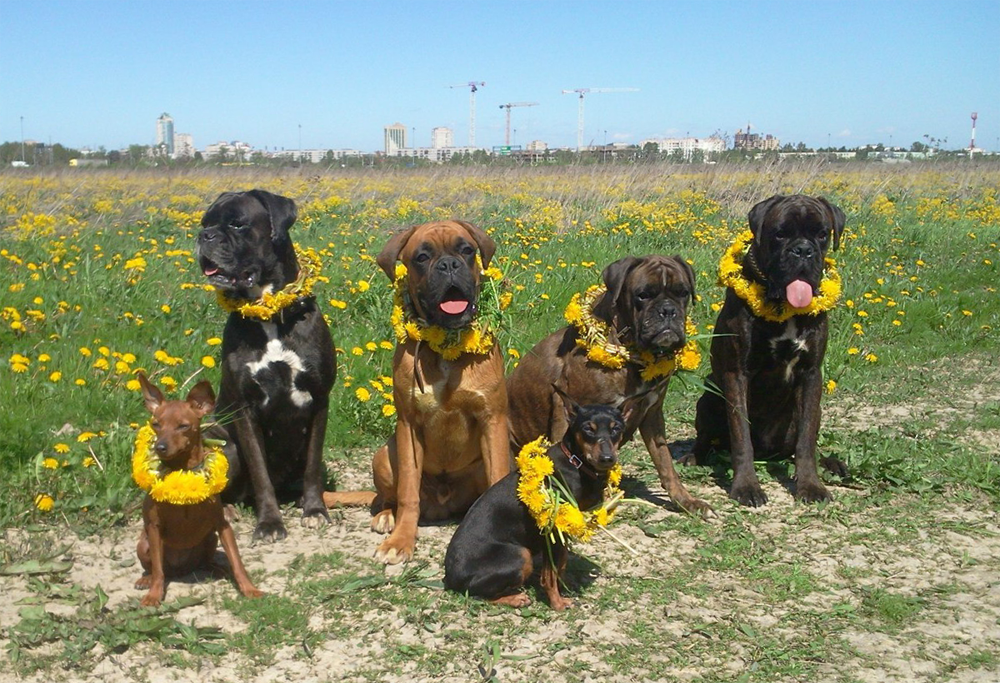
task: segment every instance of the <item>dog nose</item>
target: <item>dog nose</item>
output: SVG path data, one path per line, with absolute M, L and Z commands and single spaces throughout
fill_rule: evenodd
M 668 301 L 662 303 L 657 312 L 660 317 L 666 319 L 672 319 L 678 317 L 678 309 L 674 304 Z
M 800 242 L 792 247 L 790 250 L 793 255 L 801 259 L 805 260 L 812 259 L 816 252 L 813 246 L 807 242 Z
M 213 228 L 209 228 L 204 230 L 199 233 L 198 238 L 198 242 L 209 242 L 213 241 L 217 238 L 218 234 L 218 230 Z
M 459 269 L 464 264 L 459 258 L 452 256 L 445 256 L 438 260 L 435 266 L 435 269 L 443 273 L 451 273 Z
M 167 443 L 163 441 L 157 441 L 155 444 L 154 449 L 158 454 L 162 455 L 166 453 L 168 449 Z

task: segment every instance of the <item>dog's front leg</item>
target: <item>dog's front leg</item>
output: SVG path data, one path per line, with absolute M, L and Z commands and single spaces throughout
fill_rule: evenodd
M 311 424 L 305 468 L 302 501 L 302 524 L 307 527 L 316 528 L 331 521 L 323 497 L 322 454 L 328 416 L 328 404 L 317 406 Z
M 758 507 L 767 503 L 767 497 L 761 487 L 754 468 L 754 454 L 747 407 L 748 380 L 746 373 L 737 369 L 722 372 L 720 381 L 723 394 L 726 400 L 727 421 L 730 435 L 730 449 L 733 473 L 733 479 L 730 491 L 730 497 L 745 506 Z
M 159 606 L 164 598 L 165 590 L 164 553 L 163 541 L 158 521 L 154 519 L 145 523 L 145 531 L 149 549 L 149 555 L 150 571 L 148 592 L 141 602 L 142 606 Z
M 242 595 L 253 598 L 264 596 L 263 592 L 256 588 L 249 577 L 241 558 L 238 548 L 234 531 L 220 510 L 218 532 L 222 547 L 230 565 L 235 582 Z
M 798 392 L 797 402 L 800 407 L 798 417 L 795 457 L 796 498 L 807 503 L 830 501 L 832 496 L 820 481 L 817 470 L 816 451 L 821 411 L 820 406 L 822 391 L 822 373 L 820 367 L 813 367 L 803 379 Z
M 279 541 L 287 537 L 287 532 L 283 524 L 280 509 L 277 502 L 275 492 L 267 470 L 263 446 L 264 438 L 259 424 L 242 413 L 233 422 L 232 427 L 235 431 L 241 457 L 246 464 L 253 485 L 257 519 L 257 525 L 253 534 L 254 541 L 260 540 Z
M 423 461 L 423 441 L 415 431 L 419 428 L 408 419 L 401 417 L 397 422 L 395 433 L 396 447 L 396 505 L 395 526 L 389 536 L 376 551 L 376 558 L 387 564 L 396 564 L 409 561 L 413 557 L 420 511 L 420 495 Z
M 683 485 L 676 471 L 666 440 L 664 418 L 662 412 L 662 405 L 659 404 L 646 412 L 639 426 L 640 433 L 656 468 L 661 484 L 675 504 L 682 508 L 685 512 L 705 515 L 712 511 L 711 506 L 690 494 Z
M 561 596 L 559 584 L 565 573 L 565 569 L 568 559 L 568 551 L 565 545 L 558 543 L 554 543 L 546 550 L 550 551 L 543 554 L 542 560 L 543 564 L 540 574 L 540 585 L 545 590 L 550 607 L 556 611 L 562 611 L 573 606 L 573 601 Z

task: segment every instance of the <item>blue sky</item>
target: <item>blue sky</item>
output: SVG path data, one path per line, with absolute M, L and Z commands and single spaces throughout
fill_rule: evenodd
M 575 146 L 578 101 L 563 88 L 636 87 L 638 92 L 590 94 L 585 101 L 585 142 L 638 141 L 650 137 L 707 135 L 745 128 L 813 146 L 890 143 L 906 145 L 930 135 L 954 148 L 968 146 L 971 112 L 978 111 L 977 144 L 995 151 L 1000 133 L 1000 1 L 941 0 L 597 1 L 418 2 L 220 1 L 0 0 L 0 140 L 20 140 L 21 116 L 26 139 L 111 149 L 155 141 L 155 120 L 163 111 L 172 114 L 177 132 L 192 133 L 197 149 L 216 141 L 243 140 L 258 148 L 298 148 L 317 148 L 380 149 L 383 125 L 400 122 L 410 128 L 417 146 L 428 146 L 433 126 L 453 127 L 456 145 L 468 139 L 469 91 L 449 85 L 485 80 L 477 95 L 477 143 L 481 146 L 504 144 L 504 102 L 535 101 L 539 106 L 512 110 L 516 144 L 540 139 L 552 146 Z

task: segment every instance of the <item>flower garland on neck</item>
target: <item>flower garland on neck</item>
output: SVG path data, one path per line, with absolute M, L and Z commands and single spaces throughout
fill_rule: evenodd
M 503 325 L 503 312 L 509 305 L 513 296 L 508 292 L 501 292 L 501 284 L 504 278 L 503 273 L 496 266 L 482 270 L 483 277 L 475 317 L 468 327 L 458 330 L 449 330 L 438 326 L 428 325 L 414 316 L 408 292 L 408 276 L 406 266 L 397 262 L 395 270 L 393 311 L 390 319 L 398 344 L 409 340 L 422 341 L 445 360 L 454 360 L 464 354 L 485 355 L 493 349 L 496 331 Z M 478 255 L 475 262 L 481 267 Z
M 210 447 L 202 464 L 196 470 L 175 470 L 162 477 L 160 470 L 162 463 L 154 453 L 153 447 L 157 436 L 151 425 L 147 423 L 139 429 L 135 441 L 132 459 L 132 476 L 137 485 L 149 494 L 154 501 L 179 505 L 191 505 L 200 503 L 222 492 L 228 482 L 228 461 L 219 446 Z
M 701 361 L 701 355 L 694 337 L 698 332 L 689 315 L 684 322 L 687 339 L 685 346 L 670 355 L 658 357 L 648 351 L 636 351 L 610 340 L 609 325 L 593 315 L 593 307 L 606 291 L 606 285 L 593 285 L 584 292 L 574 294 L 564 312 L 564 317 L 569 324 L 575 327 L 579 335 L 576 341 L 577 346 L 586 349 L 588 359 L 606 367 L 619 369 L 632 362 L 641 366 L 641 379 L 648 382 L 671 374 L 678 368 L 690 371 L 697 369 Z
M 297 278 L 277 292 L 263 292 L 260 298 L 256 300 L 230 298 L 224 291 L 218 289 L 216 293 L 218 305 L 228 312 L 237 312 L 245 318 L 251 318 L 265 322 L 269 321 L 283 310 L 298 301 L 311 295 L 313 288 L 318 281 L 328 282 L 328 278 L 322 275 L 322 262 L 317 252 L 310 248 L 300 249 L 296 246 L 295 251 L 299 266 L 299 273 Z
M 733 243 L 722 256 L 719 266 L 719 284 L 733 290 L 739 298 L 745 301 L 755 316 L 773 322 L 783 322 L 796 315 L 815 315 L 832 309 L 837 305 L 842 293 L 842 282 L 834 259 L 825 257 L 825 274 L 820 283 L 819 292 L 806 307 L 796 308 L 786 304 L 769 302 L 765 298 L 765 288 L 763 284 L 750 281 L 743 276 L 743 262 L 753 238 L 752 232 L 748 230 L 739 234 Z
M 526 505 L 548 544 L 555 542 L 557 537 L 564 545 L 567 538 L 583 542 L 588 542 L 598 528 L 607 526 L 613 518 L 616 509 L 624 494 L 619 487 L 622 475 L 621 464 L 616 464 L 609 474 L 607 487 L 604 493 L 604 504 L 592 511 L 581 511 L 570 493 L 554 475 L 554 463 L 546 454 L 551 445 L 543 436 L 522 447 L 516 460 L 519 476 L 517 491 L 519 500 Z

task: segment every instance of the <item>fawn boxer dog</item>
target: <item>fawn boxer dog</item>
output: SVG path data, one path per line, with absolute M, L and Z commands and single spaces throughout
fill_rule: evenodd
M 240 455 L 231 465 L 231 482 L 224 495 L 225 502 L 253 501 L 258 517 L 253 539 L 275 541 L 287 537 L 278 503 L 296 500 L 302 504 L 304 526 L 316 526 L 330 519 L 322 498 L 323 480 L 322 451 L 327 421 L 329 394 L 336 376 L 335 350 L 331 334 L 313 295 L 293 288 L 302 295 L 286 297 L 288 303 L 270 315 L 231 311 L 223 333 L 219 411 Z M 294 200 L 261 190 L 223 193 L 205 212 L 197 244 L 198 263 L 207 279 L 231 301 L 257 303 L 265 293 L 273 294 L 300 281 L 301 268 L 288 232 L 297 216 Z
M 553 386 L 563 387 L 567 395 L 578 404 L 620 406 L 628 395 L 645 394 L 645 400 L 629 414 L 622 443 L 627 442 L 638 429 L 652 458 L 662 484 L 674 503 L 686 511 L 704 514 L 710 511 L 708 504 L 690 494 L 679 479 L 666 441 L 663 402 L 668 383 L 660 377 L 644 381 L 641 365 L 631 360 L 619 368 L 606 367 L 588 359 L 587 351 L 578 345 L 579 331 L 572 324 L 548 336 L 526 354 L 508 379 L 512 447 L 519 448 L 542 433 L 552 442 L 560 441 L 568 426 L 563 405 Z M 660 359 L 680 350 L 686 342 L 685 324 L 687 307 L 695 295 L 694 271 L 681 256 L 648 255 L 643 257 L 625 257 L 608 265 L 601 274 L 607 290 L 593 308 L 592 315 L 608 326 L 611 340 Z
M 393 362 L 393 392 L 398 417 L 394 433 L 373 457 L 373 475 L 376 492 L 339 492 L 323 494 L 328 505 L 373 503 L 372 530 L 390 534 L 376 550 L 376 557 L 389 565 L 410 560 L 413 554 L 419 519 L 439 520 L 463 513 L 489 486 L 503 478 L 510 469 L 507 402 L 502 355 L 495 342 L 486 354 L 464 353 L 449 361 L 426 344 L 409 338 L 397 344 Z M 419 323 L 452 331 L 468 328 L 476 318 L 481 274 L 476 255 L 487 268 L 495 251 L 495 243 L 483 230 L 464 221 L 437 221 L 409 228 L 393 236 L 377 257 L 377 263 L 390 279 L 395 279 L 395 265 L 398 260 L 407 267 L 406 315 Z
M 768 502 L 753 467 L 754 459 L 795 458 L 795 497 L 807 503 L 830 500 L 831 496 L 818 477 L 816 455 L 822 388 L 822 363 L 828 339 L 827 312 L 808 309 L 819 290 L 828 248 L 837 249 L 845 224 L 845 213 L 825 199 L 802 195 L 776 196 L 756 204 L 748 214 L 753 240 L 742 260 L 742 279 L 763 285 L 764 299 L 773 311 L 790 313 L 782 321 L 759 316 L 730 286 L 727 290 L 711 341 L 711 379 L 722 394 L 706 391 L 697 403 L 696 422 L 697 436 L 692 455 L 702 465 L 713 448 L 730 450 L 734 475 L 729 496 L 745 506 L 758 507 Z M 845 477 L 846 465 L 833 458 L 823 458 L 823 466 Z

